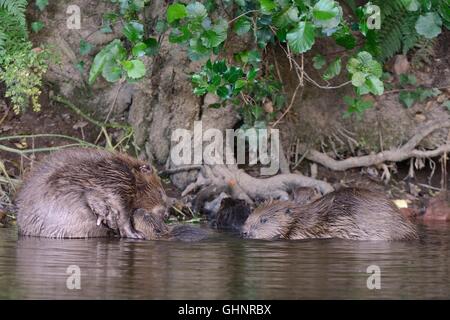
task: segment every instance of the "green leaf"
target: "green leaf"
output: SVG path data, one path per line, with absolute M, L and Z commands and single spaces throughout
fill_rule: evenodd
M 44 23 L 40 21 L 36 21 L 31 24 L 31 28 L 34 33 L 36 33 L 43 29 L 45 25 L 44 24 Z
M 315 36 L 314 32 L 315 28 L 314 25 L 309 22 L 300 21 L 299 24 L 286 35 L 286 38 L 290 47 L 294 53 L 303 53 L 311 49 L 315 41 Z
M 172 43 L 181 43 L 186 41 L 190 39 L 191 38 L 191 34 L 188 28 L 188 26 L 182 26 L 181 29 L 175 28 L 173 28 L 169 36 L 169 41 Z
M 35 2 L 37 7 L 38 7 L 40 11 L 43 11 L 48 4 L 48 0 L 36 0 L 36 2 Z
M 317 55 L 313 57 L 313 67 L 316 69 L 322 69 L 325 64 L 326 64 L 326 60 L 325 59 L 322 55 L 318 54 Z
M 339 13 L 339 9 L 335 1 L 329 0 L 319 0 L 321 1 L 317 2 L 313 8 L 313 15 L 314 19 L 319 20 L 328 20 L 332 19 L 338 15 Z
M 187 11 L 185 5 L 179 3 L 175 3 L 175 4 L 170 5 L 167 10 L 167 20 L 169 23 L 173 23 L 175 21 L 185 18 L 187 15 Z
M 261 10 L 263 14 L 270 14 L 277 6 L 277 4 L 272 0 L 259 0 L 260 6 L 261 6 Z
M 212 30 L 206 30 L 202 35 L 201 40 L 203 45 L 207 48 L 212 48 L 216 47 L 222 43 L 226 38 L 220 36 L 219 34 Z
M 222 86 L 216 89 L 218 90 L 216 92 L 219 97 L 223 98 L 223 99 L 228 97 L 229 90 L 228 89 L 226 86 Z
M 399 94 L 399 99 L 402 104 L 406 107 L 409 108 L 413 105 L 416 100 L 416 96 L 413 92 L 405 91 L 401 91 Z
M 299 12 L 298 8 L 294 6 L 289 6 L 291 7 L 286 7 L 282 12 L 274 17 L 274 25 L 278 28 L 284 28 L 293 23 L 298 22 L 299 18 Z
M 240 79 L 236 81 L 235 84 L 235 89 L 240 89 L 244 87 L 247 83 L 247 81 L 243 79 Z
M 198 2 L 194 2 L 187 5 L 186 9 L 188 17 L 193 18 L 202 18 L 206 16 L 207 15 L 207 11 L 205 7 L 202 3 Z
M 76 69 L 81 73 L 83 73 L 85 65 L 84 61 L 79 61 L 79 62 L 75 64 Z
M 79 51 L 81 55 L 88 55 L 91 51 L 93 49 L 93 45 L 83 39 L 81 39 L 79 45 Z
M 123 29 L 123 33 L 127 39 L 133 43 L 135 43 L 141 41 L 143 37 L 144 29 L 142 24 L 138 22 L 134 21 L 131 21 L 126 24 L 125 25 Z
M 362 65 L 361 61 L 358 59 L 354 58 L 350 58 L 347 64 L 347 71 L 352 74 L 359 71 L 361 69 Z
M 238 19 L 237 19 L 235 23 L 234 22 L 233 30 L 237 35 L 241 36 L 246 33 L 251 29 L 251 24 L 250 20 L 246 17 L 242 17 Z
M 346 25 L 345 25 L 339 29 L 333 34 L 333 38 L 334 38 L 337 44 L 347 49 L 353 49 L 356 45 L 356 39 L 351 33 L 350 28 Z
M 415 75 L 409 74 L 400 74 L 399 78 L 399 82 L 401 86 L 414 85 L 417 83 L 417 79 L 416 79 Z
M 132 52 L 133 56 L 138 57 L 144 56 L 146 53 L 147 45 L 143 42 L 139 42 L 132 48 Z
M 369 64 L 373 59 L 372 55 L 368 52 L 366 51 L 362 51 L 357 54 L 357 57 L 361 62 L 364 66 L 368 66 Z
M 196 87 L 198 88 L 194 88 L 193 93 L 198 96 L 201 96 L 206 94 L 207 92 L 207 88 L 203 87 Z
M 158 41 L 154 38 L 149 38 L 144 41 L 144 42 L 147 48 L 145 50 L 145 54 L 148 56 L 153 56 L 157 54 L 159 50 L 159 45 Z
M 99 74 L 101 73 L 106 62 L 112 59 L 122 59 L 126 53 L 120 40 L 119 39 L 115 39 L 102 49 L 95 57 L 91 67 L 89 76 L 88 81 L 91 86 L 94 83 Z
M 323 76 L 324 80 L 329 80 L 340 74 L 341 70 L 341 60 L 340 58 L 336 58 L 327 68 Z
M 372 75 L 369 75 L 366 80 L 365 84 L 369 90 L 372 94 L 379 95 L 383 94 L 384 90 L 383 82 L 378 78 Z
M 382 77 L 383 73 L 381 64 L 377 61 L 376 60 L 372 60 L 367 63 L 367 68 L 369 72 L 373 75 L 378 78 Z
M 223 60 L 217 60 L 219 61 L 215 61 L 212 66 L 212 70 L 215 72 L 222 74 L 227 70 L 227 66 L 225 61 Z
M 258 69 L 256 68 L 252 68 L 247 74 L 247 80 L 250 81 L 254 81 L 257 75 L 258 71 Z
M 122 62 L 122 64 L 124 68 L 127 72 L 128 77 L 132 78 L 133 79 L 138 79 L 144 76 L 146 72 L 146 70 L 145 66 L 143 62 L 139 60 L 129 60 L 131 61 L 126 61 Z
M 365 82 L 366 78 L 366 76 L 364 73 L 360 72 L 355 72 L 352 76 L 351 81 L 353 86 L 358 87 L 362 86 Z
M 122 74 L 122 70 L 120 66 L 114 61 L 109 61 L 105 63 L 105 64 L 102 71 L 102 76 L 109 82 L 115 82 L 119 80 L 121 78 Z
M 422 35 L 426 38 L 431 39 L 435 37 L 441 33 L 442 20 L 437 12 L 429 12 L 425 14 L 420 16 L 416 22 L 415 27 L 418 34 Z

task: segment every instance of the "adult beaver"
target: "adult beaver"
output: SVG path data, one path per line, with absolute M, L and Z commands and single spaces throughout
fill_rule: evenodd
M 167 210 L 167 197 L 158 176 L 153 172 L 152 167 L 144 162 L 123 154 L 114 153 L 102 150 L 77 148 L 63 150 L 49 155 L 30 172 L 19 192 L 16 199 L 18 209 L 17 220 L 20 234 L 25 235 L 58 238 L 73 238 L 102 237 L 116 234 L 123 237 L 142 239 L 143 235 L 132 227 L 130 216 L 135 209 L 142 208 L 156 215 L 163 215 Z
M 175 225 L 166 225 L 161 217 L 152 214 L 143 209 L 138 209 L 133 213 L 132 218 L 133 225 L 135 229 L 143 234 L 146 240 L 176 240 L 188 242 L 195 241 L 199 241 L 206 238 L 210 235 L 206 230 L 188 225 L 179 224 Z
M 276 201 L 267 203 L 256 209 L 248 218 L 243 228 L 243 237 L 257 239 L 297 239 L 320 238 L 336 238 L 356 240 L 409 240 L 418 238 L 415 226 L 403 217 L 394 203 L 380 193 L 362 189 L 346 188 L 328 194 L 317 200 L 305 205 L 301 205 L 288 201 Z

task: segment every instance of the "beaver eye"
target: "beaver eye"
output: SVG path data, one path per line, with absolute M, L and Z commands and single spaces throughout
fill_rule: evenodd
M 260 223 L 263 224 L 267 222 L 269 220 L 267 218 L 263 217 L 260 219 Z

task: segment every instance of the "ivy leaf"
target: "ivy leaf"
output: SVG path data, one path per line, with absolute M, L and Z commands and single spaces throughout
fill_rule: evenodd
M 43 29 L 45 25 L 44 24 L 44 23 L 40 21 L 36 21 L 31 24 L 31 28 L 34 33 L 36 33 Z
M 290 47 L 294 53 L 302 53 L 310 50 L 313 45 L 315 41 L 315 36 L 314 32 L 315 28 L 312 23 L 308 22 L 301 21 L 299 24 L 286 35 L 286 38 Z
M 133 79 L 138 79 L 144 76 L 146 72 L 146 70 L 145 66 L 143 62 L 139 60 L 129 60 L 131 61 L 126 61 L 122 62 L 122 64 L 124 68 L 127 72 L 128 77 L 132 78 Z
M 135 43 L 142 40 L 143 35 L 144 31 L 143 25 L 140 23 L 135 21 L 131 21 L 126 24 L 123 29 L 123 33 L 127 39 L 133 43 Z
M 175 4 L 170 5 L 167 10 L 167 20 L 169 23 L 173 23 L 173 22 L 184 18 L 187 16 L 187 12 L 186 7 L 185 5 L 179 3 L 175 3 Z
M 36 0 L 36 6 L 40 9 L 38 10 L 43 11 L 48 4 L 48 0 Z
M 181 29 L 176 28 L 172 29 L 172 30 L 169 36 L 169 41 L 172 43 L 181 43 L 186 41 L 190 39 L 191 38 L 191 34 L 187 26 L 182 26 Z
M 378 78 L 372 75 L 369 75 L 366 80 L 365 83 L 370 92 L 376 95 L 380 95 L 383 94 L 384 90 L 383 82 Z
M 313 67 L 316 69 L 322 69 L 325 64 L 326 64 L 326 60 L 325 59 L 322 55 L 318 54 L 317 55 L 313 57 Z
M 259 0 L 261 8 L 262 13 L 265 14 L 270 14 L 277 6 L 277 4 L 272 0 Z
M 233 27 L 233 31 L 239 36 L 241 36 L 246 33 L 251 29 L 251 24 L 250 20 L 246 17 L 242 17 L 238 19 L 237 20 Z
M 193 18 L 202 18 L 206 16 L 207 15 L 207 11 L 205 7 L 202 3 L 198 2 L 195 2 L 188 5 L 187 4 L 186 10 L 188 17 Z
M 340 58 L 336 58 L 327 68 L 323 76 L 324 80 L 329 80 L 340 74 L 341 70 L 341 60 Z
M 412 92 L 405 91 L 401 91 L 399 94 L 399 99 L 402 104 L 407 108 L 409 108 L 413 105 L 416 100 L 416 97 L 414 93 Z
M 80 54 L 84 56 L 84 55 L 88 55 L 91 51 L 93 47 L 93 45 L 83 39 L 81 39 L 79 45 L 79 50 Z
M 314 19 L 323 21 L 332 19 L 338 15 L 339 13 L 339 9 L 337 6 L 335 1 L 331 0 L 319 0 L 321 1 L 317 2 L 313 8 L 313 15 Z
M 420 16 L 416 22 L 415 27 L 418 34 L 422 35 L 426 38 L 431 39 L 435 37 L 441 33 L 442 20 L 437 12 L 429 12 L 425 14 Z

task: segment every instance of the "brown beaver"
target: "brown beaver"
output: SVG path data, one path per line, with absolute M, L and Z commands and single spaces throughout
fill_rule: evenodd
M 206 230 L 188 225 L 179 224 L 177 225 L 166 225 L 161 217 L 152 214 L 142 209 L 138 209 L 133 213 L 132 218 L 133 225 L 135 229 L 143 234 L 146 240 L 176 240 L 188 242 L 195 241 L 199 241 L 206 238 L 210 235 Z
M 158 176 L 153 172 L 152 167 L 144 162 L 123 154 L 113 153 L 103 150 L 78 148 L 59 151 L 49 155 L 33 169 L 25 180 L 16 198 L 18 210 L 17 215 L 17 221 L 20 233 L 24 235 L 58 238 L 74 238 L 101 237 L 117 234 L 122 237 L 137 238 L 145 238 L 142 234 L 133 229 L 130 219 L 131 213 L 138 208 L 143 208 L 156 215 L 163 215 L 167 210 L 167 197 Z
M 249 217 L 244 225 L 242 234 L 244 238 L 263 239 L 297 239 L 320 238 L 336 238 L 358 240 L 406 240 L 418 238 L 415 226 L 403 217 L 394 203 L 380 193 L 362 189 L 346 188 L 328 194 L 310 204 L 300 205 L 290 201 L 277 201 L 267 203 L 256 209 Z
M 303 205 L 310 203 L 320 198 L 320 193 L 316 191 L 317 190 L 311 187 L 298 187 L 292 191 L 291 198 L 292 196 L 292 201 L 298 204 Z
M 223 198 L 221 202 L 219 210 L 215 216 L 211 221 L 211 224 L 218 229 L 225 230 L 234 231 L 239 233 L 246 220 L 251 212 L 250 206 L 244 200 L 229 198 Z

